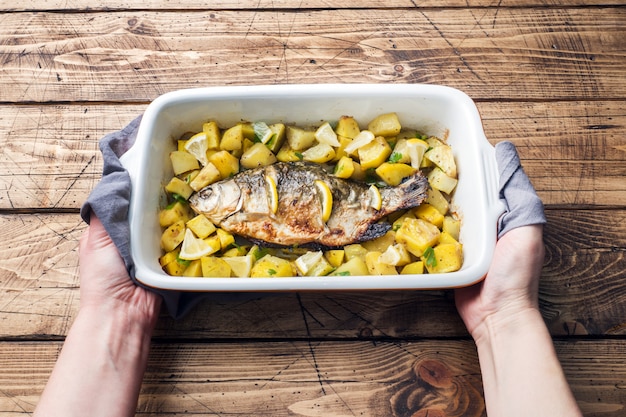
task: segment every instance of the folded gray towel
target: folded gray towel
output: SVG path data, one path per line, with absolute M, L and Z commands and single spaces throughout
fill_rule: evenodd
M 103 173 L 101 181 L 95 187 L 82 207 L 80 213 L 84 221 L 88 224 L 92 211 L 100 219 L 119 251 L 134 282 L 143 285 L 135 279 L 134 265 L 130 252 L 130 228 L 128 222 L 128 213 L 131 189 L 131 181 L 128 173 L 122 165 L 119 159 L 125 152 L 133 146 L 141 119 L 140 115 L 123 129 L 109 134 L 102 138 L 99 143 L 103 158 Z M 513 228 L 531 224 L 545 223 L 543 207 L 522 167 L 514 145 L 508 141 L 496 145 L 496 157 L 500 173 L 500 197 L 508 208 L 499 221 L 499 237 Z M 203 299 L 228 300 L 248 300 L 267 296 L 267 294 L 251 293 L 202 293 L 149 289 L 161 294 L 170 315 L 175 318 L 181 318 Z
M 499 181 L 500 186 L 499 197 L 506 207 L 506 212 L 499 218 L 498 233 L 498 238 L 502 237 L 505 233 L 515 228 L 527 225 L 546 223 L 543 204 L 523 169 L 515 146 L 510 142 L 506 141 L 496 144 L 495 150 L 498 169 L 500 174 Z
M 102 138 L 99 144 L 103 157 L 103 174 L 101 180 L 92 191 L 87 200 L 83 205 L 80 212 L 82 219 L 88 224 L 92 211 L 99 218 L 120 252 L 131 278 L 136 284 L 143 286 L 135 277 L 134 263 L 130 251 L 130 229 L 128 221 L 128 213 L 130 200 L 131 186 L 130 176 L 121 163 L 119 159 L 134 143 L 141 119 L 140 115 L 123 129 L 109 134 Z M 169 313 L 175 319 L 181 318 L 191 310 L 196 304 L 204 299 L 211 299 L 225 301 L 244 301 L 267 296 L 267 294 L 249 293 L 204 293 L 149 289 L 160 294 Z

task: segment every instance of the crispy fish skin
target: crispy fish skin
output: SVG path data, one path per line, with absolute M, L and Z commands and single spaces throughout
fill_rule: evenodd
M 261 241 L 269 244 L 289 246 L 298 245 L 337 247 L 369 240 L 383 235 L 390 229 L 391 225 L 377 221 L 393 212 L 417 206 L 425 199 L 428 188 L 427 179 L 418 171 L 398 186 L 381 188 L 382 205 L 379 211 L 370 206 L 369 185 L 335 177 L 318 164 L 302 162 L 288 163 L 279 162 L 269 166 L 244 171 L 231 178 L 209 185 L 190 198 L 190 203 L 193 210 L 206 216 L 215 224 L 228 231 L 254 241 Z M 322 219 L 322 209 L 315 185 L 317 179 L 327 183 L 333 195 L 332 214 L 325 224 Z M 269 195 L 264 176 L 273 176 L 278 193 L 278 210 L 273 214 L 269 204 Z

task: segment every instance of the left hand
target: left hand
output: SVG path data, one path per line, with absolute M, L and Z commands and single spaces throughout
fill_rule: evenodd
M 136 285 L 131 279 L 127 271 L 124 263 L 116 247 L 99 219 L 93 213 L 90 220 L 90 225 L 86 230 L 80 240 L 79 251 L 79 263 L 81 282 L 81 307 L 107 307 L 117 309 L 121 308 L 132 314 L 135 319 L 144 320 L 146 324 L 154 323 L 158 316 L 162 298 L 156 294 Z

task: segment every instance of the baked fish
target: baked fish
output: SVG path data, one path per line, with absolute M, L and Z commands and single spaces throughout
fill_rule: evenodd
M 201 213 L 223 229 L 252 241 L 281 246 L 339 247 L 372 239 L 384 235 L 392 226 L 388 223 L 378 221 L 392 212 L 417 206 L 425 199 L 428 188 L 428 180 L 418 171 L 398 186 L 379 188 L 380 201 L 373 205 L 374 197 L 367 184 L 339 178 L 328 172 L 319 164 L 303 162 L 284 163 L 278 162 L 268 166 L 244 171 L 232 177 L 212 184 L 200 190 L 190 198 L 190 205 L 196 213 Z M 325 184 L 321 188 L 333 194 L 331 199 L 321 196 L 319 184 Z M 324 201 L 333 206 L 329 216 L 324 211 Z

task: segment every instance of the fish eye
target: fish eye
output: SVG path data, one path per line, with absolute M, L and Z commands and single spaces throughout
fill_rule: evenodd
M 219 207 L 219 192 L 211 187 L 204 190 L 202 197 L 202 210 L 208 213 L 215 212 Z

